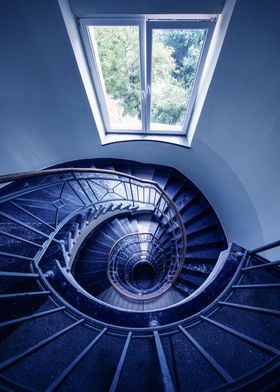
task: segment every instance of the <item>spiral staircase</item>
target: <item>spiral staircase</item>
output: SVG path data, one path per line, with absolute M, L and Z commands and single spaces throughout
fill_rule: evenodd
M 4 391 L 194 391 L 274 391 L 279 385 L 279 356 L 280 352 L 278 291 L 280 286 L 279 260 L 270 261 L 261 256 L 262 252 L 280 246 L 280 241 L 251 251 L 246 250 L 236 244 L 228 244 L 221 225 L 211 205 L 193 183 L 175 170 L 167 167 L 113 159 L 98 159 L 74 162 L 43 171 L 0 177 L 0 259 L 1 301 L 0 389 Z

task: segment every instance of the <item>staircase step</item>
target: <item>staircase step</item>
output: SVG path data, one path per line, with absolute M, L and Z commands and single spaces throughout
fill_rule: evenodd
M 185 283 L 189 286 L 195 289 L 199 287 L 205 280 L 205 277 L 195 275 L 190 272 L 192 271 L 187 271 L 185 270 L 181 272 L 178 278 L 180 281 L 181 283 L 182 281 Z
M 197 257 L 189 255 L 187 255 L 186 259 L 186 263 L 195 265 L 198 264 L 202 265 L 206 264 L 207 265 L 212 264 L 214 265 L 216 263 L 217 259 L 216 257 L 200 257 L 202 256 Z
M 174 287 L 180 292 L 184 295 L 185 295 L 185 297 L 191 294 L 195 289 L 193 287 L 189 287 L 183 282 L 179 280 L 179 277 L 175 283 L 174 282 Z
M 161 169 L 155 168 L 154 171 L 153 177 L 153 181 L 157 183 L 161 186 L 162 189 L 164 189 L 168 181 L 169 176 L 167 172 Z
M 154 172 L 154 171 L 153 167 L 148 166 L 144 166 L 142 167 L 136 164 L 132 165 L 130 165 L 131 174 L 136 177 L 148 179 L 146 180 L 153 180 Z
M 182 184 L 177 180 L 171 177 L 169 177 L 169 179 L 164 189 L 171 199 L 175 199 L 176 197 L 182 189 Z
M 206 279 L 209 275 L 212 270 L 212 268 L 206 268 L 204 264 L 200 265 L 198 264 L 194 265 L 190 264 L 184 264 L 182 271 L 190 272 L 191 274 L 203 277 Z
M 188 241 L 188 251 L 191 252 L 201 252 L 201 254 L 204 254 L 204 251 L 208 251 L 212 250 L 216 254 L 220 254 L 222 248 L 223 251 L 224 249 L 223 250 L 224 242 L 225 241 L 219 240 L 218 241 L 214 241 L 201 243 L 197 243 L 193 244 Z

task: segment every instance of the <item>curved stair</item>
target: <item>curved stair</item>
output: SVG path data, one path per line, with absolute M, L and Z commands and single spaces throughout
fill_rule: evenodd
M 209 275 L 217 261 L 220 252 L 228 246 L 220 223 L 215 213 L 201 192 L 192 183 L 176 170 L 170 168 L 167 169 L 158 165 L 152 167 L 146 164 L 141 164 L 129 161 L 100 159 L 94 161 L 82 161 L 81 164 L 99 169 L 114 170 L 125 173 L 145 179 L 154 181 L 159 184 L 172 199 L 179 211 L 183 220 L 188 243 L 184 266 L 181 274 L 175 284 L 176 290 L 181 293 L 184 297 L 191 294 L 197 288 L 202 284 Z M 131 232 L 130 227 L 126 228 L 125 223 L 117 226 L 118 220 L 110 223 L 103 232 L 113 231 L 114 236 L 114 229 L 122 231 L 119 235 Z M 138 223 L 130 217 L 127 218 L 134 223 L 134 230 L 139 232 L 139 228 L 135 227 Z M 151 230 L 153 233 L 157 228 L 157 224 Z M 95 235 L 99 235 L 96 231 Z
M 263 251 L 279 246 L 280 242 L 249 252 L 233 243 L 228 246 L 217 216 L 205 198 L 191 182 L 172 169 L 116 160 L 94 160 L 81 163 L 85 170 L 65 170 L 25 175 L 0 189 L 0 259 L 1 303 L 0 388 L 4 391 L 148 391 L 223 391 L 276 390 L 279 385 L 279 291 L 280 283 L 279 260 L 269 261 L 261 256 Z M 125 270 L 121 260 L 126 260 L 129 277 L 125 284 L 132 284 L 132 292 L 137 287 L 144 292 L 154 286 L 156 295 L 146 300 L 131 298 L 113 286 L 108 276 L 108 262 L 118 239 L 128 236 L 129 241 L 117 254 L 118 270 L 113 270 L 122 280 Z M 145 192 L 149 187 L 155 189 L 149 180 L 156 181 L 173 201 L 170 205 L 161 196 L 152 203 Z M 161 272 L 150 273 L 154 260 L 159 271 L 172 271 L 172 254 L 177 271 L 163 293 L 159 291 L 164 278 Z M 149 267 L 138 272 L 132 260 L 139 252 L 143 255 L 149 254 L 145 260 Z M 124 181 L 135 186 L 135 196 L 129 198 L 119 183 Z M 183 228 L 186 232 L 187 246 L 184 255 L 181 236 Z M 144 238 L 156 238 L 149 242 L 143 247 Z M 176 221 L 176 210 L 183 220 Z M 0 180 L 4 183 L 12 179 L 7 177 Z M 166 258 L 158 251 L 162 246 Z M 86 170 L 94 165 L 94 173 Z M 140 178 L 134 180 L 124 174 Z M 114 170 L 125 175 L 113 174 Z

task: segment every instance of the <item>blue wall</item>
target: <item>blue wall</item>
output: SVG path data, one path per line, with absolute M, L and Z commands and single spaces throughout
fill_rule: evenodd
M 279 21 L 280 3 L 276 0 L 260 1 L 238 0 L 230 24 L 193 143 L 191 150 L 154 142 L 130 142 L 101 146 L 66 31 L 57 1 L 15 0 L 1 1 L 0 26 L 0 46 L 1 50 L 0 71 L 0 131 L 1 135 L 0 154 L 0 170 L 2 174 L 41 168 L 64 161 L 84 158 L 108 156 L 152 162 L 174 166 L 186 174 L 205 194 L 214 207 L 222 222 L 228 239 L 249 247 L 279 238 L 280 206 L 280 112 L 279 108 L 280 98 L 280 25 Z M 176 0 L 173 4 L 182 4 L 181 0 Z M 106 1 L 106 6 L 115 3 Z M 89 2 L 81 1 L 84 6 Z

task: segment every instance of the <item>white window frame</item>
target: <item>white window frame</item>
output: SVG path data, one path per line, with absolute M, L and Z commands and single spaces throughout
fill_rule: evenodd
M 166 20 L 148 20 L 147 27 L 147 85 L 146 89 L 147 99 L 147 132 L 151 134 L 172 135 L 186 135 L 194 103 L 197 95 L 200 78 L 208 51 L 215 26 L 216 16 L 211 15 L 207 18 L 201 19 L 192 18 L 176 20 L 172 19 Z M 151 130 L 150 127 L 151 103 L 152 87 L 151 83 L 152 75 L 152 34 L 153 30 L 158 28 L 163 29 L 168 29 L 172 28 L 177 29 L 207 29 L 206 37 L 204 41 L 203 47 L 201 50 L 201 54 L 197 68 L 195 77 L 191 92 L 190 101 L 187 107 L 181 131 L 168 130 Z
M 182 147 L 190 148 L 194 139 L 206 98 L 214 73 L 235 5 L 237 0 L 225 0 L 223 9 L 221 13 L 212 15 L 200 13 L 195 15 L 185 14 L 168 14 L 164 15 L 160 14 L 146 15 L 147 18 L 159 20 L 170 19 L 178 20 L 187 18 L 198 19 L 202 19 L 211 17 L 217 17 L 217 20 L 213 35 L 203 69 L 194 106 L 190 116 L 190 119 L 186 135 L 171 135 L 161 134 L 117 133 L 108 133 L 105 128 L 103 119 L 101 115 L 95 90 L 85 52 L 84 44 L 81 37 L 80 22 L 87 17 L 97 17 L 93 12 L 86 15 L 75 15 L 73 12 L 68 0 L 58 0 L 59 5 L 69 39 L 85 91 L 93 118 L 93 131 L 98 133 L 102 145 L 114 143 L 133 141 L 155 141 L 178 145 Z M 109 17 L 116 18 L 116 14 L 105 16 Z M 135 14 L 125 16 L 135 18 Z M 98 19 L 106 15 L 99 14 Z M 118 14 L 118 18 L 124 16 Z
M 141 19 L 137 18 L 101 18 L 80 18 L 79 21 L 81 34 L 85 50 L 96 95 L 100 112 L 103 118 L 105 133 L 142 133 L 143 125 L 143 118 L 142 121 L 142 125 L 140 129 L 131 130 L 125 129 L 110 129 L 110 123 L 104 95 L 105 88 L 105 84 L 102 78 L 102 72 L 101 67 L 95 54 L 96 54 L 97 48 L 92 48 L 92 42 L 90 38 L 88 27 L 89 25 L 100 26 L 139 26 L 139 35 L 141 32 L 140 25 L 143 23 Z M 141 86 L 141 92 L 145 87 L 145 76 L 143 67 L 141 67 L 141 60 L 140 60 Z M 139 37 L 139 41 L 140 59 L 141 59 L 143 55 L 144 49 L 141 45 L 144 40 Z M 141 106 L 141 119 L 143 116 L 144 108 L 142 99 Z
M 168 136 L 181 135 L 186 135 L 197 93 L 199 81 L 214 30 L 217 15 L 205 15 L 207 16 L 187 15 L 182 15 L 178 18 L 171 17 L 158 18 L 146 16 L 136 17 L 132 17 L 124 16 L 116 18 L 105 17 L 91 18 L 79 18 L 80 31 L 97 99 L 99 110 L 103 119 L 105 134 L 128 134 L 151 135 L 163 135 Z M 159 130 L 150 130 L 151 101 L 152 47 L 152 33 L 155 28 L 166 29 L 170 28 L 179 29 L 185 28 L 190 29 L 206 29 L 207 31 L 203 46 L 192 89 L 190 100 L 184 117 L 184 121 L 181 130 Z M 88 26 L 138 26 L 139 30 L 140 69 L 141 81 L 141 113 L 142 125 L 141 129 L 111 129 L 104 95 L 105 89 L 105 85 L 102 79 L 102 74 L 101 67 L 96 56 L 97 48 L 93 48 Z

